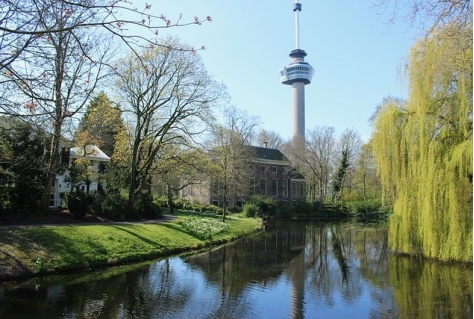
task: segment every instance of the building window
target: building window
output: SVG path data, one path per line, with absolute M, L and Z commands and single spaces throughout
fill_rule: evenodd
M 274 178 L 272 180 L 272 196 L 277 196 L 278 194 L 278 185 L 277 180 L 278 179 Z
M 272 173 L 277 173 L 278 172 L 277 167 L 278 166 L 272 166 L 271 169 Z
M 296 186 L 296 182 L 292 182 L 291 185 L 291 194 L 293 197 L 296 196 L 297 192 Z
M 283 179 L 282 189 L 283 195 L 283 197 L 288 197 L 288 181 L 287 179 Z
M 219 201 L 216 201 L 216 200 L 212 202 L 212 205 L 219 207 Z
M 260 185 L 261 195 L 266 196 L 267 194 L 267 187 L 266 180 L 264 177 L 262 180 L 261 178 Z
M 301 197 L 305 196 L 304 193 L 304 183 L 299 183 L 298 186 L 298 196 L 302 196 Z
M 261 171 L 264 176 L 265 173 L 265 169 L 266 169 L 265 165 L 262 165 L 261 167 Z

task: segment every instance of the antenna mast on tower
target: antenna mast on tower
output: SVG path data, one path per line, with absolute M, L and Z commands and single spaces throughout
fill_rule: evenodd
M 292 85 L 293 105 L 293 138 L 301 137 L 304 142 L 305 134 L 305 102 L 304 89 L 305 85 L 310 84 L 313 76 L 314 70 L 310 64 L 304 61 L 304 57 L 307 55 L 305 51 L 300 48 L 299 19 L 299 14 L 302 9 L 302 5 L 299 0 L 295 0 L 293 8 L 295 15 L 295 39 L 296 48 L 290 52 L 289 56 L 292 58 L 292 62 L 280 70 L 280 80 L 282 84 L 288 85 Z

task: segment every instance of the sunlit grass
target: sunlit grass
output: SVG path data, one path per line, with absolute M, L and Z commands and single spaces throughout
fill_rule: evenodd
M 155 224 L 134 224 L 120 223 L 109 225 L 88 225 L 58 226 L 23 228 L 14 229 L 0 233 L 0 267 L 4 267 L 9 259 L 1 256 L 13 256 L 32 273 L 49 272 L 68 269 L 78 269 L 137 261 L 146 260 L 201 248 L 207 245 L 224 243 L 254 232 L 260 226 L 260 220 L 234 217 L 228 218 L 226 222 L 225 231 L 212 233 L 212 236 L 197 236 L 180 225 L 196 214 L 178 212 L 176 221 Z M 217 221 L 221 218 L 206 217 L 206 219 Z

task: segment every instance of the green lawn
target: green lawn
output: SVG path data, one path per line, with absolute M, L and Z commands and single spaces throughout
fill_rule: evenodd
M 213 235 L 211 239 L 202 240 L 185 231 L 180 224 L 184 219 L 200 215 L 187 212 L 178 212 L 176 221 L 157 224 L 132 224 L 94 225 L 56 226 L 23 228 L 18 228 L 0 232 L 0 277 L 7 278 L 22 275 L 31 275 L 71 269 L 77 269 L 110 265 L 134 261 L 146 260 L 201 248 L 213 244 L 224 243 L 255 232 L 260 227 L 260 220 L 256 219 L 232 217 L 227 218 L 226 223 L 229 227 L 225 232 Z M 207 216 L 205 218 L 219 218 Z

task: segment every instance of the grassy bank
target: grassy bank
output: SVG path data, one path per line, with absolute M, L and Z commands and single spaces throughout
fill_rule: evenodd
M 159 257 L 202 248 L 209 245 L 224 243 L 254 232 L 260 225 L 260 219 L 230 217 L 226 219 L 227 230 L 204 240 L 184 229 L 180 224 L 185 220 L 196 215 L 182 212 L 177 214 L 177 219 L 169 222 L 136 224 L 124 223 L 85 225 L 57 226 L 40 226 L 24 228 L 12 228 L 0 231 L 0 278 L 5 279 L 32 276 L 56 272 L 112 265 L 135 261 L 149 260 Z

